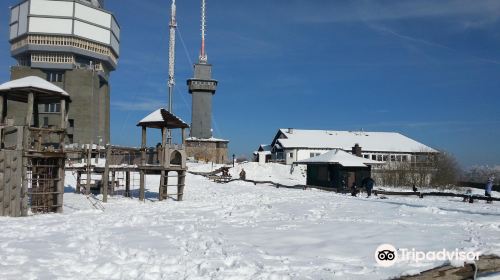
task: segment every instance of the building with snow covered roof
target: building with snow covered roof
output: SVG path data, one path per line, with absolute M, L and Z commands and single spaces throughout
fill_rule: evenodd
M 332 150 L 337 149 L 352 153 L 367 159 L 385 162 L 395 162 L 418 161 L 420 156 L 426 156 L 430 153 L 438 153 L 438 151 L 424 144 L 396 132 L 381 132 L 347 131 L 313 130 L 294 129 L 290 128 L 288 129 L 279 129 L 271 144 L 271 156 L 273 161 L 280 162 L 290 165 L 296 162 L 320 155 Z
M 110 73 L 116 69 L 120 50 L 120 27 L 113 14 L 104 9 L 104 0 L 19 0 L 18 4 L 11 7 L 9 23 L 11 54 L 18 64 L 11 67 L 11 79 L 13 80 L 29 76 L 38 76 L 58 86 L 70 94 L 73 101 L 70 113 L 67 143 L 89 144 L 90 142 L 105 144 L 110 142 Z M 40 126 L 47 128 L 57 125 L 60 103 L 40 105 L 38 109 L 40 116 Z M 23 107 L 13 103 L 9 105 L 14 109 L 8 117 L 20 120 L 24 114 Z
M 367 178 L 371 177 L 371 172 L 372 166 L 383 164 L 383 162 L 381 162 L 357 156 L 339 149 L 334 149 L 332 150 L 320 155 L 296 162 L 296 164 L 300 164 L 307 165 L 307 185 L 324 187 L 327 188 L 334 188 L 338 190 L 345 190 L 354 185 L 361 186 L 363 180 Z

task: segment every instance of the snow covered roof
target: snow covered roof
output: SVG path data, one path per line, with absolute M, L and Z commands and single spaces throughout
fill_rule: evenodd
M 186 141 L 190 141 L 207 142 L 229 142 L 229 140 L 221 139 L 212 137 L 207 139 L 198 138 L 194 137 L 190 137 L 186 139 Z
M 280 129 L 279 133 L 275 142 L 279 144 L 284 148 L 301 148 L 324 149 L 336 149 L 351 150 L 355 144 L 359 144 L 363 151 L 384 152 L 402 152 L 406 153 L 425 152 L 437 152 L 437 151 L 425 145 L 396 132 L 368 132 L 338 131 L 285 129 Z
M 333 164 L 339 164 L 345 167 L 367 167 L 367 165 L 380 164 L 385 164 L 382 162 L 376 161 L 355 156 L 342 150 L 338 149 L 333 150 L 318 156 L 297 162 L 299 164 L 322 164 L 326 163 Z
M 260 145 L 258 150 L 259 152 L 268 151 L 270 152 L 272 150 L 272 146 L 268 144 L 263 144 L 261 145 Z
M 147 116 L 140 121 L 136 126 L 142 126 L 154 128 L 190 128 L 184 121 L 163 108 L 160 108 Z
M 39 77 L 33 76 L 29 76 L 27 77 L 7 82 L 1 85 L 0 86 L 0 92 L 11 91 L 16 91 L 28 93 L 33 90 L 40 92 L 48 93 L 57 94 L 67 97 L 71 96 L 65 91 L 59 87 Z

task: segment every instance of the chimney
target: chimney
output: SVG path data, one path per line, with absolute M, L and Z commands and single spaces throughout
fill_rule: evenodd
M 288 128 L 288 132 L 289 134 L 293 134 L 294 130 L 293 128 Z
M 352 154 L 358 156 L 358 157 L 362 157 L 362 149 L 359 145 L 359 144 L 356 143 L 354 147 L 352 147 Z

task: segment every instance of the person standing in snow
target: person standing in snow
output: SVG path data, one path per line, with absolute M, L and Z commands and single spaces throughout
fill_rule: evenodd
M 246 173 L 244 169 L 242 169 L 239 175 L 240 176 L 240 180 L 246 180 Z
M 374 186 L 375 184 L 375 180 L 370 177 L 368 177 L 364 179 L 363 178 L 362 185 L 366 190 L 367 194 L 367 197 L 370 197 Z
M 492 198 L 491 194 L 493 186 L 494 179 L 495 179 L 494 177 L 490 177 L 488 180 L 488 181 L 485 188 L 485 196 L 488 198 L 487 203 L 492 203 Z

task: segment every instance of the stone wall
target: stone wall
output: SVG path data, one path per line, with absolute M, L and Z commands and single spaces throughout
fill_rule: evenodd
M 188 158 L 193 158 L 196 160 L 216 163 L 219 164 L 223 164 L 228 162 L 228 141 L 218 141 L 196 140 L 186 140 L 186 151 Z

